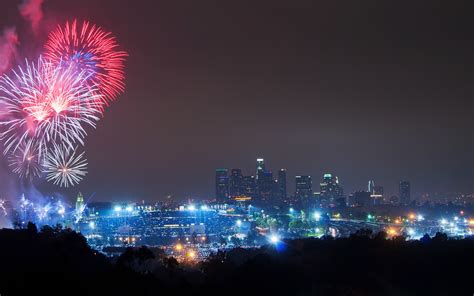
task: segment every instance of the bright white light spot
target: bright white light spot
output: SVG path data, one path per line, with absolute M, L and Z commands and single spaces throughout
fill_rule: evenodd
M 119 206 L 115 206 L 114 210 L 117 212 L 121 211 L 123 209 Z
M 189 205 L 188 208 L 189 211 L 195 211 L 196 209 L 194 205 Z
M 272 244 L 276 244 L 278 243 L 280 239 L 277 235 L 274 234 L 270 236 L 270 241 Z
M 236 222 L 237 226 L 241 227 L 240 226 L 242 225 L 242 221 L 241 220 L 237 220 Z
M 95 227 L 95 223 L 92 221 L 90 222 L 89 223 L 89 227 L 92 229 L 96 228 Z
M 321 214 L 319 212 L 315 212 L 313 215 L 314 219 L 317 221 L 319 221 L 321 218 Z
M 133 208 L 131 206 L 127 206 L 126 209 L 126 211 L 131 212 L 133 211 Z
M 424 218 L 420 213 L 417 217 L 418 222 L 419 221 L 423 221 L 424 219 Z

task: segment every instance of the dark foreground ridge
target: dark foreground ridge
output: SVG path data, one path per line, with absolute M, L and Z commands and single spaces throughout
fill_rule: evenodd
M 166 258 L 162 252 L 145 248 L 129 249 L 118 258 L 108 258 L 89 247 L 82 235 L 70 230 L 46 227 L 38 231 L 32 223 L 26 230 L 0 230 L 0 292 L 2 296 L 19 295 L 245 295 L 471 295 L 474 291 L 471 269 L 474 265 L 474 239 L 454 240 L 440 234 L 433 238 L 426 237 L 419 241 L 406 241 L 401 237 L 388 240 L 383 232 L 375 235 L 362 231 L 347 238 L 302 239 L 282 242 L 276 246 L 268 246 L 257 249 L 235 249 L 227 253 L 218 252 L 205 261 L 194 265 L 179 264 L 174 258 Z

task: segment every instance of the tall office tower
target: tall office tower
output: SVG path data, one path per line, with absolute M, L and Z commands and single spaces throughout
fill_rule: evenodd
M 328 173 L 324 174 L 322 182 L 320 184 L 320 191 L 321 205 L 324 207 L 332 207 L 345 205 L 345 199 L 342 186 L 339 183 L 338 177 Z
M 264 160 L 263 158 L 257 158 L 256 167 L 256 174 L 255 176 L 258 181 L 259 176 L 259 172 L 260 173 L 265 171 L 265 167 Z
M 366 191 L 372 194 L 374 192 L 375 182 L 373 180 L 369 180 L 368 185 L 368 191 Z
M 352 206 L 354 206 L 358 207 L 371 205 L 371 194 L 370 192 L 362 191 L 357 191 L 352 194 L 351 201 Z
M 82 213 L 82 212 L 84 209 L 84 200 L 83 196 L 81 192 L 79 192 L 77 196 L 76 204 L 75 209 L 76 209 L 76 213 Z
M 404 205 L 408 205 L 409 204 L 411 200 L 410 183 L 409 181 L 400 181 L 399 188 L 399 194 L 400 204 Z
M 278 195 L 281 200 L 286 200 L 287 198 L 287 189 L 286 180 L 287 170 L 285 169 L 280 169 L 278 173 Z
M 215 179 L 216 185 L 216 200 L 219 202 L 226 202 L 229 196 L 229 181 L 228 170 L 226 169 L 216 169 L 216 181 Z
M 229 191 L 230 197 L 234 197 L 239 196 L 243 194 L 242 189 L 242 184 L 243 178 L 241 169 L 232 169 L 231 171 L 229 183 Z
M 258 200 L 262 203 L 266 203 L 270 202 L 273 196 L 274 185 L 274 181 L 272 172 L 268 171 L 260 171 L 259 174 L 257 181 L 257 190 Z
M 254 198 L 256 195 L 256 186 L 255 177 L 253 176 L 244 176 L 242 180 L 242 188 L 241 190 L 243 195 Z
M 300 175 L 295 177 L 296 188 L 295 192 L 295 196 L 297 200 L 297 202 L 307 202 L 312 198 L 313 194 L 312 185 L 312 181 L 311 176 Z
M 383 203 L 384 195 L 384 187 L 382 186 L 374 186 L 371 195 L 372 200 L 374 205 L 380 205 Z

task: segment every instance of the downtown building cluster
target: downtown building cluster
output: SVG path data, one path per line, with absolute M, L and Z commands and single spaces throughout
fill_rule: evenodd
M 376 186 L 373 180 L 369 180 L 367 190 L 353 192 L 346 196 L 338 177 L 330 173 L 325 173 L 316 187 L 311 175 L 296 175 L 294 180 L 295 185 L 294 190 L 289 191 L 287 187 L 287 169 L 279 169 L 276 175 L 266 168 L 264 158 L 257 158 L 255 175 L 244 175 L 241 168 L 222 168 L 216 169 L 215 182 L 215 197 L 217 203 L 246 202 L 261 206 L 288 206 L 306 208 L 310 207 L 327 208 L 343 207 L 347 206 L 356 207 L 361 206 L 380 205 L 389 203 L 395 205 L 407 205 L 411 202 L 410 182 L 402 180 L 399 184 L 399 196 L 392 196 L 388 199 L 384 194 L 384 186 Z

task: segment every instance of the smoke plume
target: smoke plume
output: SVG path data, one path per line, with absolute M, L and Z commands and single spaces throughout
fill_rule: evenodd
M 42 5 L 43 1 L 44 0 L 24 0 L 22 4 L 19 7 L 20 14 L 21 14 L 24 19 L 30 22 L 33 32 L 38 32 L 39 25 L 43 17 Z
M 7 70 L 8 70 L 11 64 L 12 59 L 16 56 L 17 50 L 17 46 L 19 43 L 17 34 L 15 28 L 11 27 L 5 29 L 2 36 L 0 36 L 0 74 L 3 74 Z

